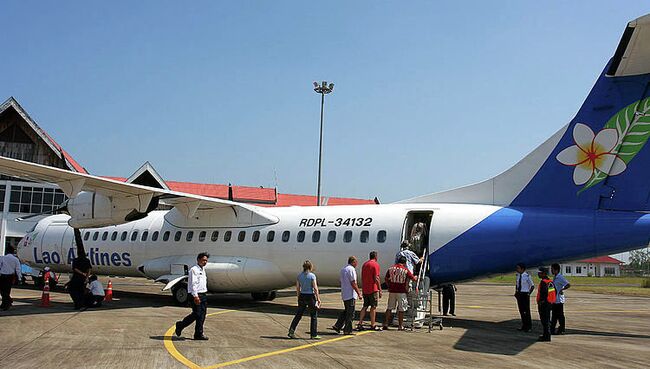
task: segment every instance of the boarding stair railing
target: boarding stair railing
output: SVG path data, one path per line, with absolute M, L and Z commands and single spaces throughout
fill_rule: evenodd
M 423 260 L 420 266 L 416 288 L 409 293 L 409 309 L 407 313 L 407 322 L 410 326 L 411 330 L 427 325 L 430 333 L 434 325 L 438 326 L 441 331 L 443 329 L 442 316 L 440 313 L 440 292 L 436 291 L 438 299 L 437 309 L 434 310 L 433 302 L 434 290 L 430 288 L 429 267 L 429 257 L 428 246 L 423 251 Z

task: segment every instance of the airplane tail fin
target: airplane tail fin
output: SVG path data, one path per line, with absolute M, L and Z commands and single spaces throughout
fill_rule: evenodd
M 629 23 L 613 56 L 609 61 L 574 119 L 514 166 L 497 176 L 479 183 L 451 190 L 400 201 L 401 203 L 428 202 L 488 204 L 517 207 L 521 206 L 642 211 L 650 209 L 650 147 L 646 144 L 650 135 L 650 13 Z

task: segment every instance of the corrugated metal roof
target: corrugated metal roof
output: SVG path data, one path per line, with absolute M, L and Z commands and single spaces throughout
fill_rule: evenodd
M 590 263 L 601 263 L 618 264 L 622 264 L 623 262 L 610 256 L 602 256 L 598 257 L 580 260 L 577 262 Z

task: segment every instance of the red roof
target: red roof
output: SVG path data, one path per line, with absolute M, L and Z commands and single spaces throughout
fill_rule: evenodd
M 68 153 L 45 131 L 41 129 L 41 130 L 45 135 L 51 142 L 60 152 L 63 156 L 65 161 L 67 161 L 77 172 L 87 174 L 89 173 Z
M 619 260 L 609 256 L 602 256 L 598 257 L 580 260 L 577 262 L 590 263 L 598 263 L 619 264 L 623 264 L 623 262 Z

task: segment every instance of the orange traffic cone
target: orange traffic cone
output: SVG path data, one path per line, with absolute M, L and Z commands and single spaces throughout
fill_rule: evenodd
M 43 307 L 50 307 L 50 293 L 49 284 L 49 280 L 46 276 L 44 286 L 42 294 L 41 302 L 40 306 Z
M 113 293 L 112 283 L 110 279 L 109 279 L 106 292 L 104 301 L 107 302 L 108 302 L 112 301 Z

